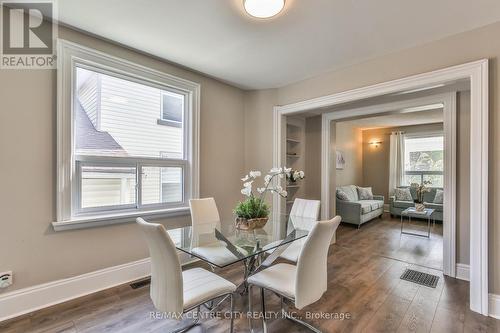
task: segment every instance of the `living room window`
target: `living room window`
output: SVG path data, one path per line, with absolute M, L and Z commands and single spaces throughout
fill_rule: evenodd
M 415 136 L 406 136 L 404 142 L 404 185 L 409 185 L 413 183 L 421 184 L 425 181 L 429 181 L 431 187 L 443 187 L 444 179 L 444 136 L 441 134 L 435 135 Z
M 60 107 L 58 111 L 58 154 L 59 171 L 58 220 L 55 225 L 60 226 L 67 222 L 79 224 L 87 222 L 128 221 L 137 216 L 157 215 L 170 216 L 188 212 L 188 199 L 198 196 L 198 131 L 197 127 L 199 88 L 196 84 L 136 65 L 62 41 L 61 45 L 66 46 L 62 55 L 63 65 L 59 67 L 59 83 L 67 83 L 60 87 Z

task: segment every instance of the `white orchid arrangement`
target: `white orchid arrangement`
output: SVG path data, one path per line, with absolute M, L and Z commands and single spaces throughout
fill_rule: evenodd
M 288 176 L 287 174 L 287 179 L 288 179 L 292 182 L 296 182 L 296 181 L 304 179 L 305 175 L 303 171 L 293 170 L 292 170 Z
M 268 174 L 264 178 L 264 187 L 259 187 L 255 190 L 261 195 L 262 200 L 267 192 L 272 192 L 276 193 L 282 197 L 286 198 L 288 194 L 283 188 L 279 185 L 272 186 L 273 179 L 276 177 L 283 178 L 286 176 L 287 178 L 291 176 L 292 169 L 284 167 L 285 168 L 272 168 Z M 250 171 L 248 175 L 247 175 L 241 179 L 244 183 L 241 192 L 245 196 L 249 197 L 253 196 L 253 184 L 256 179 L 262 176 L 262 173 L 259 171 Z
M 277 177 L 282 178 L 291 176 L 292 170 L 293 169 L 284 167 L 282 168 L 272 168 L 264 178 L 264 187 L 257 187 L 256 190 L 260 195 L 259 197 L 254 196 L 253 190 L 254 182 L 263 174 L 259 171 L 251 171 L 241 179 L 244 183 L 241 193 L 248 198 L 244 201 L 239 203 L 233 212 L 240 218 L 244 218 L 248 219 L 257 218 L 263 218 L 268 216 L 270 211 L 269 207 L 265 204 L 265 196 L 267 192 L 275 193 L 286 199 L 288 195 L 287 191 L 282 188 L 279 184 L 273 184 L 273 180 Z

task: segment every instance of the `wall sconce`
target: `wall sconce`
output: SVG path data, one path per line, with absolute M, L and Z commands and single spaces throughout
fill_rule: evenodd
M 378 148 L 382 143 L 382 141 L 378 140 L 372 140 L 370 143 L 371 146 L 375 148 Z

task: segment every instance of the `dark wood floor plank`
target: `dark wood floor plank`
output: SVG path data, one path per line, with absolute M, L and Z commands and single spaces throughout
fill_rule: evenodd
M 374 315 L 371 319 L 368 324 L 362 331 L 369 332 L 396 332 L 399 327 L 402 320 L 407 310 L 411 303 L 411 300 L 406 299 L 399 296 L 395 294 L 391 294 L 381 306 Z

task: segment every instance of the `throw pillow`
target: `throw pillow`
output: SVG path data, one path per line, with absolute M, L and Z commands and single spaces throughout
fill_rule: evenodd
M 373 200 L 373 196 L 372 189 L 371 187 L 360 187 L 358 186 L 357 188 L 359 200 Z
M 342 190 L 341 189 L 337 189 L 336 194 L 336 195 L 339 200 L 348 201 L 349 201 L 349 198 L 347 194 Z
M 435 197 L 433 203 L 438 204 L 443 204 L 443 200 L 444 192 L 443 190 L 437 189 L 436 192 Z
M 396 200 L 399 201 L 409 201 L 413 202 L 413 197 L 412 199 L 411 193 L 409 188 L 396 188 L 394 191 L 394 195 Z

